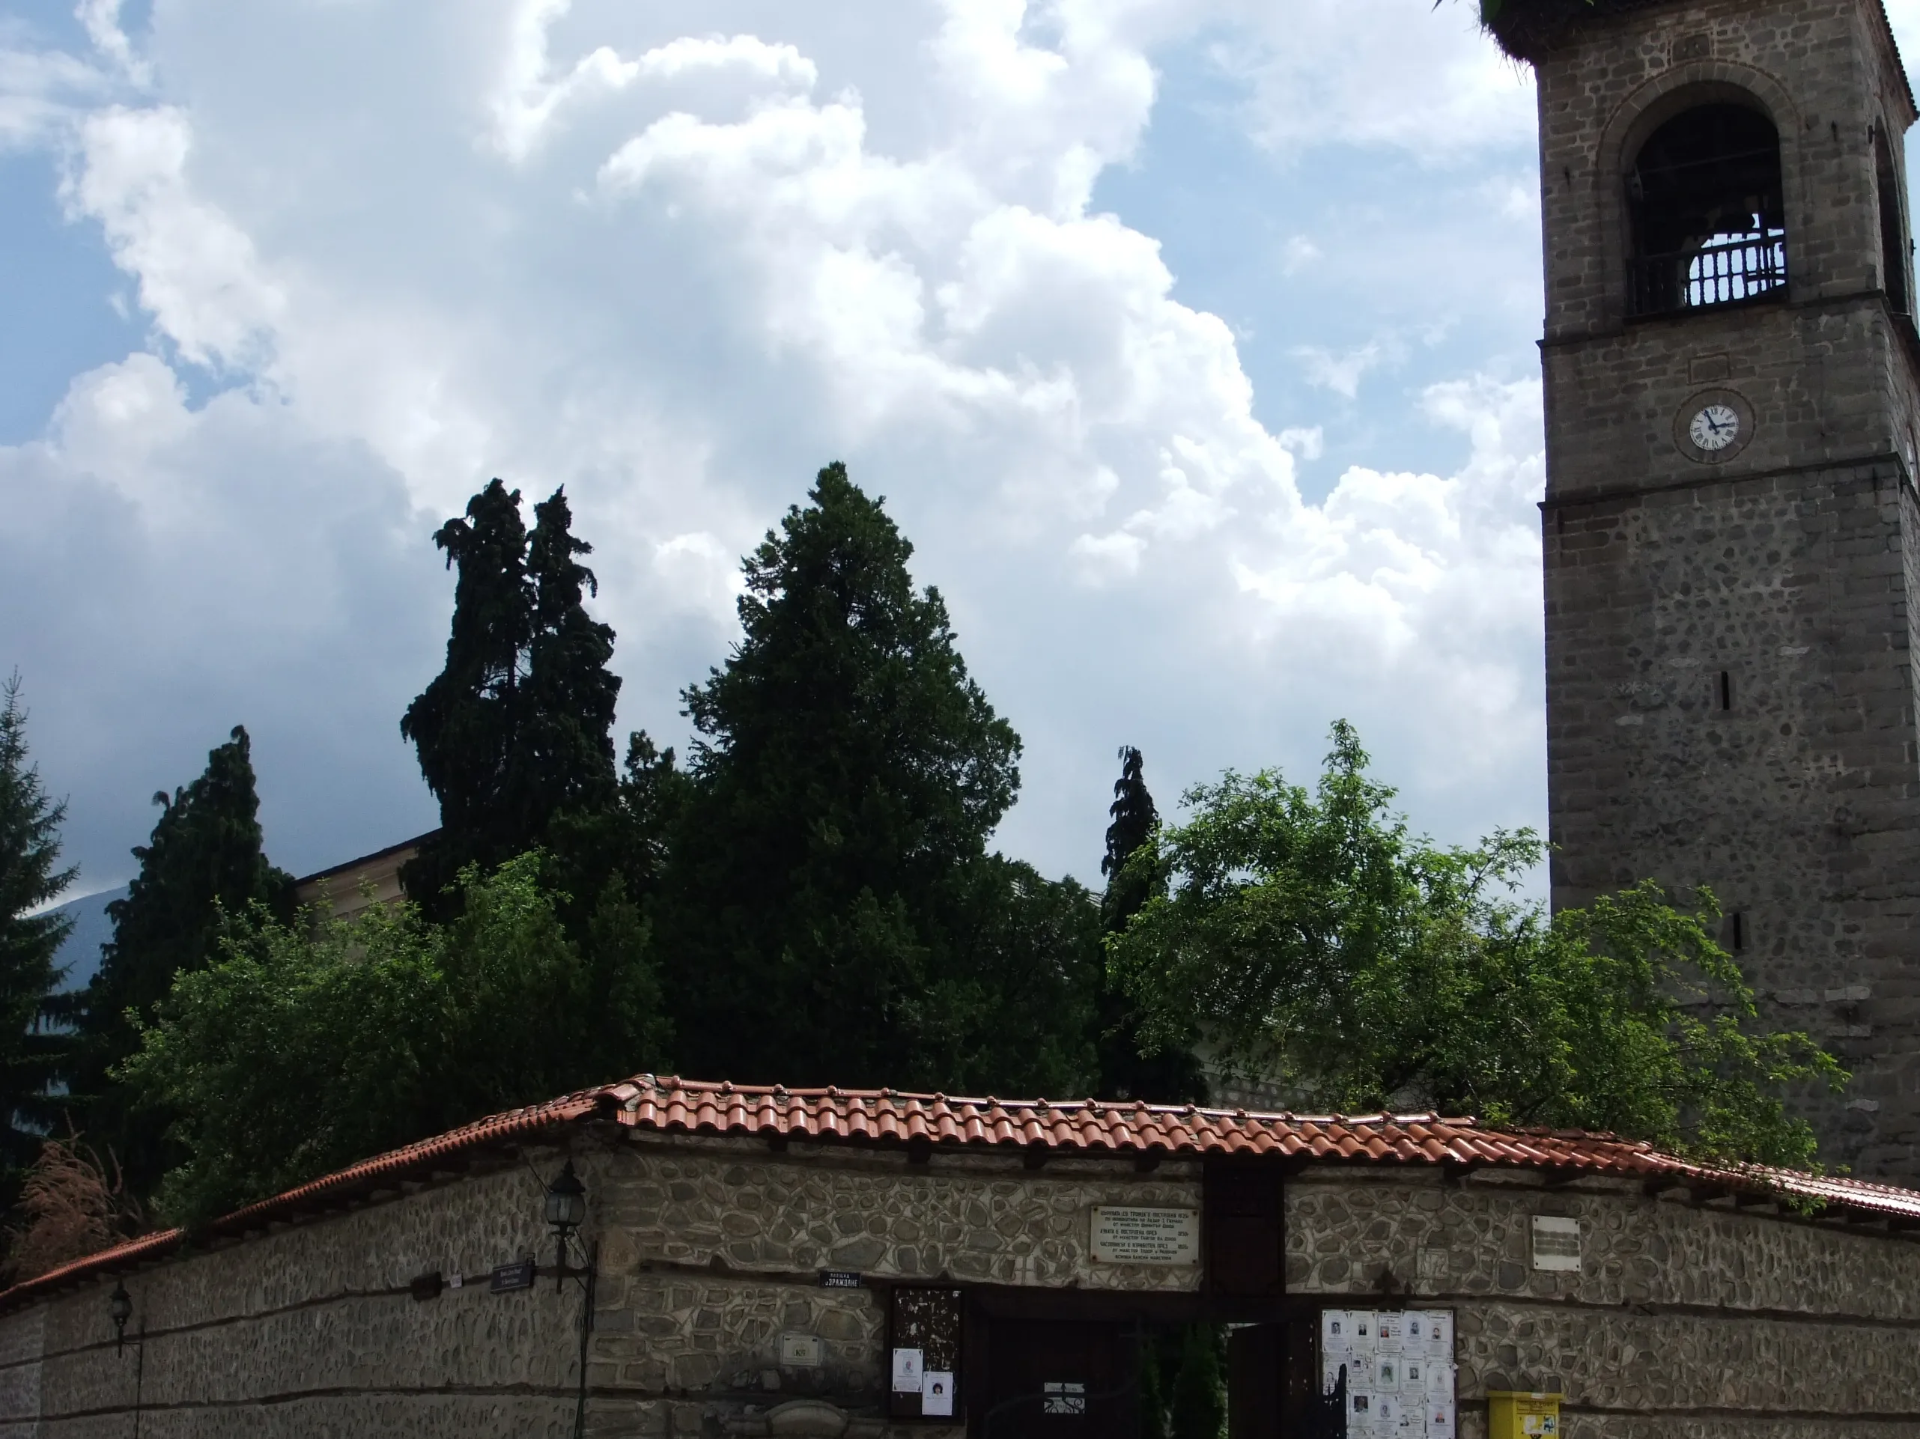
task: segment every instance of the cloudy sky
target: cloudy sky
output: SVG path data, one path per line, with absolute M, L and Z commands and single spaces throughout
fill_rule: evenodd
M 1531 83 L 1475 32 L 1467 4 L 1408 0 L 80 0 L 0 0 L 0 661 L 21 671 L 43 776 L 71 805 L 66 838 L 86 891 L 121 883 L 152 820 L 151 792 L 190 780 L 235 722 L 254 734 L 270 854 L 302 873 L 417 833 L 435 818 L 396 720 L 438 665 L 452 590 L 428 536 L 493 474 L 538 498 L 565 484 L 603 584 L 598 609 L 618 629 L 623 723 L 684 743 L 677 691 L 727 652 L 739 556 L 835 457 L 887 503 L 917 547 L 916 576 L 947 594 L 970 666 L 1026 740 L 1024 792 L 1000 843 L 1050 870 L 1095 879 L 1115 747 L 1140 744 L 1162 803 L 1226 766 L 1312 771 L 1334 717 L 1353 718 L 1418 825 L 1449 840 L 1544 817 L 1539 594 L 1538 246 Z

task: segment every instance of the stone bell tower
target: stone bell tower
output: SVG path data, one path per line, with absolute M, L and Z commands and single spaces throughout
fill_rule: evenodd
M 1827 1163 L 1851 1165 L 1858 1177 L 1920 1181 L 1920 511 L 1915 463 L 1920 365 L 1904 187 L 1904 139 L 1916 106 L 1879 0 L 1507 0 L 1492 24 L 1504 46 L 1538 70 L 1546 289 L 1544 342 L 1548 476 L 1543 512 L 1553 901 L 1563 907 L 1650 876 L 1677 890 L 1709 885 L 1726 911 L 1723 935 L 1775 1023 L 1812 1032 L 1857 1076 L 1845 1096 L 1805 1100 Z

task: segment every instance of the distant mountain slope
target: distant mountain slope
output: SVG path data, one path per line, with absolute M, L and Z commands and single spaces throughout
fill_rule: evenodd
M 68 966 L 68 973 L 62 987 L 66 989 L 82 989 L 99 967 L 101 946 L 112 939 L 112 924 L 106 913 L 107 905 L 128 894 L 125 886 L 75 900 L 59 907 L 55 912 L 73 919 L 73 928 L 57 956 L 58 963 Z

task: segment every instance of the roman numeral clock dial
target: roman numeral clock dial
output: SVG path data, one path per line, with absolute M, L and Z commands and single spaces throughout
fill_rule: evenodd
M 1731 459 L 1747 447 L 1755 432 L 1755 418 L 1752 406 L 1741 396 L 1727 388 L 1696 393 L 1681 405 L 1674 417 L 1672 438 L 1683 455 L 1699 464 L 1719 464 Z
M 1740 417 L 1734 409 L 1724 404 L 1712 403 L 1701 408 L 1693 416 L 1689 425 L 1689 436 L 1698 448 L 1709 453 L 1717 453 L 1729 447 L 1740 437 L 1741 427 Z

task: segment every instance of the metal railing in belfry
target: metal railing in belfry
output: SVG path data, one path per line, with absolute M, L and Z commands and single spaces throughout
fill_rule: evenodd
M 1705 244 L 1676 253 L 1633 257 L 1630 263 L 1629 313 L 1636 318 L 1785 297 L 1788 279 L 1785 231 L 1770 230 L 1742 235 L 1717 236 Z

